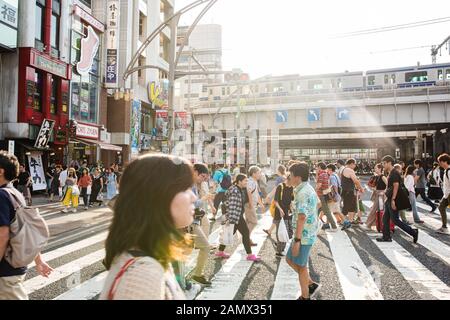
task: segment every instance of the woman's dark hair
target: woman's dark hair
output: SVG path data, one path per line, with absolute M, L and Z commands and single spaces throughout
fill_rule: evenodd
M 235 186 L 236 185 L 240 182 L 246 179 L 247 177 L 248 179 L 247 175 L 243 174 L 238 174 L 235 179 L 234 182 Z
M 406 168 L 405 177 L 409 175 L 412 175 L 415 169 L 415 167 L 411 165 L 410 165 Z
M 89 175 L 89 170 L 86 168 L 85 167 L 82 171 L 82 175 L 85 175 L 86 172 L 86 175 Z
M 301 181 L 304 182 L 308 181 L 309 176 L 309 172 L 310 172 L 308 164 L 305 162 L 298 162 L 300 163 L 295 163 L 291 166 L 290 166 L 289 170 L 293 177 L 299 177 L 303 180 Z
M 337 171 L 336 170 L 336 166 L 333 164 L 328 164 L 327 167 L 329 169 L 333 172 Z
M 4 151 L 0 151 L 0 168 L 4 170 L 4 174 L 5 178 L 7 181 L 11 181 L 15 179 L 19 174 L 19 162 L 17 158 L 13 155 L 8 154 L 8 152 Z
M 184 259 L 183 251 L 189 242 L 180 231 L 176 229 L 170 210 L 171 204 L 176 195 L 191 188 L 194 182 L 192 165 L 185 159 L 162 155 L 145 155 L 130 163 L 123 173 L 120 192 L 114 205 L 114 214 L 108 237 L 105 244 L 106 253 L 105 262 L 106 269 L 110 269 L 114 258 L 127 251 L 134 248 L 140 250 L 147 255 L 160 262 L 164 268 L 168 268 L 171 262 Z
M 346 161 L 346 165 L 356 164 L 356 160 L 352 158 L 351 158 Z
M 422 167 L 422 161 L 420 159 L 416 159 L 414 162 L 414 165 L 419 165 L 417 166 Z

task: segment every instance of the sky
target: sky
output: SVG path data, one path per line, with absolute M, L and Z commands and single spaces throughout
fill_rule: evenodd
M 200 22 L 221 24 L 223 29 L 223 61 L 224 69 L 240 68 L 254 79 L 267 75 L 275 75 L 298 74 L 305 75 L 352 71 L 359 71 L 416 65 L 419 61 L 422 65 L 431 63 L 431 45 L 440 44 L 450 33 L 450 21 L 442 23 L 407 29 L 348 38 L 332 39 L 333 35 L 350 32 L 441 18 L 450 16 L 450 0 L 380 0 L 374 1 L 354 0 L 220 0 Z M 199 9 L 182 17 L 181 24 L 187 25 L 191 23 Z M 442 56 L 437 56 L 437 62 L 450 62 L 450 53 L 443 47 Z M 195 0 L 175 0 L 177 10 Z M 426 46 L 426 47 L 407 50 L 390 51 L 394 50 Z

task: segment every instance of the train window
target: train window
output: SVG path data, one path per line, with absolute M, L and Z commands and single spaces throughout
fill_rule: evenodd
M 450 69 L 446 69 L 446 80 L 450 80 Z
M 386 74 L 384 77 L 384 84 L 388 84 L 389 82 L 389 75 Z
M 393 74 L 391 76 L 391 84 L 395 84 L 396 82 L 396 76 L 397 75 Z
M 227 94 L 230 95 L 231 93 L 230 87 L 227 87 Z
M 308 82 L 308 89 L 323 89 L 323 85 L 322 80 L 312 80 Z
M 222 87 L 222 94 L 224 97 L 225 93 L 225 87 Z
M 406 73 L 405 76 L 405 81 L 408 82 L 420 82 L 427 81 L 428 79 L 427 71 L 423 71 L 419 72 L 414 72 Z
M 205 93 L 207 93 L 207 89 L 208 90 L 206 86 L 203 86 L 202 88 L 202 92 Z
M 368 79 L 368 85 L 372 86 L 375 85 L 375 76 L 369 76 Z
M 213 95 L 213 90 L 211 88 L 209 91 L 209 95 Z
M 443 69 L 439 69 L 438 72 L 438 80 L 443 80 Z

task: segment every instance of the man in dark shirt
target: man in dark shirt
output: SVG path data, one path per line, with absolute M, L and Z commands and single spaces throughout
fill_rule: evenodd
M 385 205 L 385 211 L 383 217 L 383 237 L 375 239 L 379 242 L 391 242 L 392 240 L 390 232 L 390 220 L 404 231 L 413 237 L 415 243 L 417 243 L 419 230 L 417 229 L 413 229 L 408 225 L 401 221 L 399 216 L 399 212 L 396 206 L 396 200 L 402 181 L 401 175 L 398 171 L 394 169 L 394 158 L 390 156 L 386 156 L 382 159 L 382 163 L 386 172 L 389 172 L 388 183 L 387 199 Z
M 25 166 L 24 164 L 20 164 L 19 169 L 18 181 L 17 190 L 18 190 L 22 193 L 26 200 L 29 207 L 32 203 L 31 196 L 30 188 L 32 184 L 31 176 L 29 172 L 25 170 Z
M 17 158 L 4 151 L 0 151 L 0 300 L 24 300 L 28 298 L 23 283 L 27 269 L 27 267 L 15 268 L 10 265 L 4 258 L 8 245 L 10 233 L 10 225 L 15 216 L 15 211 L 8 193 L 2 189 L 7 188 L 13 188 L 10 182 L 16 178 L 18 174 L 19 166 Z M 44 277 L 48 277 L 52 270 L 41 258 L 40 253 L 35 260 L 37 272 Z M 24 204 L 24 198 L 19 200 Z M 17 193 L 18 197 L 21 194 Z

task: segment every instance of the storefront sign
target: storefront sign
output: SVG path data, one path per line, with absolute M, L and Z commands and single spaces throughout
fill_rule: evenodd
M 0 0 L 0 21 L 6 24 L 15 28 L 17 28 L 18 24 L 18 10 L 17 8 L 2 0 Z
M 42 158 L 42 153 L 40 152 L 31 152 L 28 156 L 28 160 L 29 164 L 30 172 L 33 184 L 33 191 L 45 190 L 47 187 L 47 185 L 44 173 Z
M 106 32 L 105 31 L 105 26 L 98 20 L 92 16 L 87 12 L 77 5 L 75 5 L 74 8 L 74 14 L 78 16 L 83 20 L 102 33 Z
M 167 111 L 157 110 L 156 113 L 156 128 L 157 132 L 156 136 L 156 140 L 167 140 L 168 138 L 168 113 Z
M 86 74 L 90 72 L 94 63 L 94 59 L 98 51 L 100 40 L 98 36 L 90 25 L 87 28 L 87 37 L 81 40 L 81 49 L 80 60 L 77 64 L 76 67 L 79 74 Z
M 76 136 L 79 137 L 92 139 L 97 140 L 99 139 L 99 128 L 95 126 L 92 126 L 78 123 L 76 129 Z
M 35 67 L 51 73 L 55 75 L 66 79 L 67 77 L 67 68 L 66 64 L 62 63 L 59 63 L 41 55 L 35 53 L 34 58 L 31 62 L 31 65 Z
M 134 157 L 139 155 L 140 147 L 140 139 L 139 134 L 140 136 L 141 114 L 141 102 L 138 100 L 133 100 L 132 106 L 131 129 L 130 135 L 131 141 L 131 156 Z
M 107 46 L 106 73 L 105 84 L 107 88 L 118 88 L 118 50 L 120 30 L 119 29 L 119 18 L 120 0 L 109 0 L 107 4 L 107 29 L 106 40 Z
M 44 119 L 43 123 L 42 124 L 38 135 L 35 142 L 35 147 L 38 148 L 46 148 L 48 147 L 48 143 L 50 139 L 55 123 L 55 121 L 53 120 Z
M 167 109 L 168 107 L 169 84 L 169 82 L 167 79 L 163 79 L 160 83 L 156 82 L 151 82 L 148 87 L 149 100 L 152 102 L 153 108 L 154 109 Z

